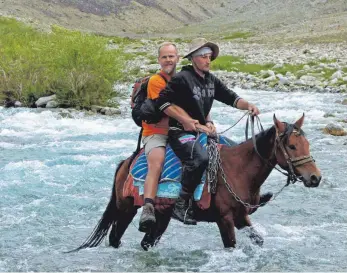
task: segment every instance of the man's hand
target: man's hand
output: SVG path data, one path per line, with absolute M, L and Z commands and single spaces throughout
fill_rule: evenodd
M 258 108 L 253 104 L 252 103 L 248 103 L 248 110 L 251 112 L 252 116 L 256 116 L 260 113 Z
M 206 124 L 206 128 L 207 126 L 210 130 L 212 135 L 215 136 L 217 135 L 216 127 L 214 125 L 211 121 L 208 121 Z
M 197 120 L 191 119 L 187 119 L 183 122 L 180 123 L 183 125 L 185 131 L 192 131 L 196 132 L 197 130 L 196 124 L 197 126 L 199 123 L 199 121 Z
M 208 136 L 213 135 L 213 134 L 210 128 L 204 125 L 198 124 L 196 125 L 197 131 L 202 132 L 207 134 Z

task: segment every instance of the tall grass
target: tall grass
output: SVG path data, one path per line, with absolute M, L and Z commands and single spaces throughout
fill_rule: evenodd
M 32 105 L 34 101 L 43 95 L 56 94 L 59 102 L 68 106 L 88 107 L 93 104 L 106 105 L 109 99 L 115 96 L 112 86 L 114 82 L 123 78 L 122 71 L 127 57 L 123 52 L 122 47 L 130 41 L 114 37 L 112 42 L 118 44 L 118 49 L 107 50 L 107 44 L 110 38 L 68 30 L 56 26 L 52 27 L 51 33 L 40 32 L 15 20 L 0 17 L 0 95 L 9 94 L 26 105 Z

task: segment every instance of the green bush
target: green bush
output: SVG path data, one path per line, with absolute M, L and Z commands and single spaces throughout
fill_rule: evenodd
M 107 49 L 109 38 L 64 29 L 56 26 L 52 27 L 51 33 L 40 32 L 15 20 L 0 17 L 0 93 L 3 97 L 5 92 L 10 92 L 25 105 L 31 105 L 32 101 L 44 95 L 56 94 L 59 101 L 67 106 L 72 106 L 88 107 L 93 104 L 106 105 L 109 99 L 115 95 L 113 91 L 113 83 L 123 79 L 124 76 L 122 72 L 126 59 L 130 57 L 123 53 L 123 46 L 131 41 L 120 38 L 113 38 L 112 43 L 117 45 L 117 49 Z

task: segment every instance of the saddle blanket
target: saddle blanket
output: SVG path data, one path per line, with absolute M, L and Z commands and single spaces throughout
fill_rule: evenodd
M 162 173 L 159 181 L 157 193 L 157 197 L 166 198 L 170 198 L 174 199 L 178 198 L 181 189 L 182 165 L 180 161 L 173 151 L 169 145 L 167 145 L 166 150 L 166 154 Z M 133 186 L 138 187 L 138 195 L 143 195 L 144 191 L 144 184 L 148 169 L 147 160 L 144 151 L 141 151 L 132 166 L 130 173 L 133 179 Z M 206 170 L 202 177 L 201 183 L 197 187 L 194 193 L 194 200 L 198 202 L 201 198 L 206 180 Z M 237 144 L 223 136 L 218 136 L 218 143 L 231 146 Z M 198 140 L 202 146 L 206 151 L 207 147 L 207 135 L 203 133 L 199 135 L 199 139 Z M 195 140 L 195 135 L 188 135 L 183 137 L 182 141 L 186 140 L 191 141 Z

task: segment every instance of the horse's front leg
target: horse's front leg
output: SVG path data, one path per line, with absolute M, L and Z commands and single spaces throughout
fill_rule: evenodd
M 147 251 L 150 247 L 153 247 L 157 245 L 161 237 L 167 228 L 170 221 L 173 208 L 174 207 L 170 207 L 170 208 L 160 212 L 157 210 L 155 211 L 156 219 L 156 224 L 155 229 L 152 229 L 151 232 L 145 234 L 145 235 L 141 243 L 142 248 Z
M 262 237 L 256 230 L 252 225 L 249 215 L 245 214 L 243 218 L 240 222 L 238 222 L 236 226 L 238 229 L 242 229 L 243 228 L 248 227 L 247 231 L 248 235 L 252 242 L 258 245 L 258 246 L 262 246 L 264 242 L 264 240 Z
M 216 221 L 219 228 L 223 243 L 225 248 L 235 247 L 236 242 L 234 226 L 234 222 L 232 213 L 230 213 L 222 217 Z

